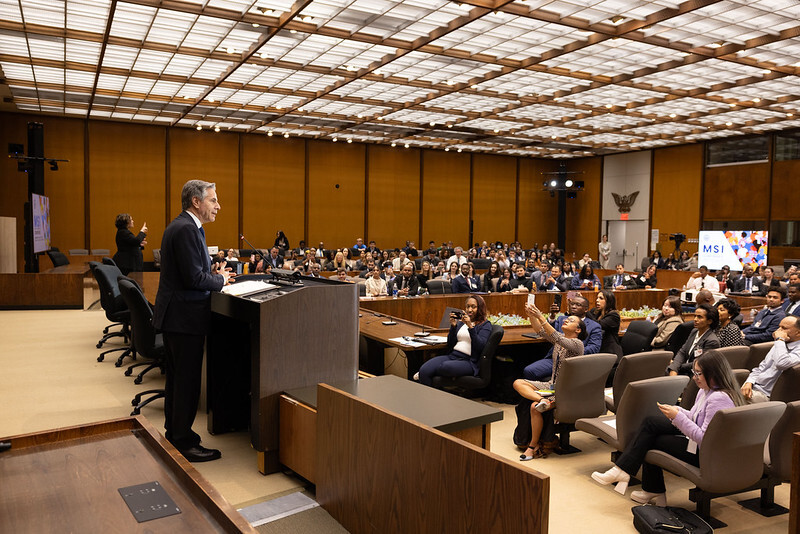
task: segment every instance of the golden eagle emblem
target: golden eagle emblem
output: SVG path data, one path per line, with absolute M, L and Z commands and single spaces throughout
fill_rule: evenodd
M 616 193 L 611 193 L 614 199 L 620 213 L 626 213 L 630 212 L 631 208 L 635 201 L 639 193 L 639 190 L 628 195 L 620 195 Z

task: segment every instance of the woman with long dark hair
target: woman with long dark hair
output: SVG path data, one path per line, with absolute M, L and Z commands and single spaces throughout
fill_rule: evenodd
M 490 264 L 489 268 L 482 278 L 483 278 L 482 290 L 487 293 L 492 292 L 496 292 L 497 288 L 496 284 L 493 280 L 499 280 L 502 273 L 501 272 L 499 265 L 495 260 Z
M 690 410 L 670 405 L 658 405 L 662 415 L 650 416 L 643 421 L 635 438 L 631 440 L 612 468 L 603 473 L 593 472 L 591 478 L 602 485 L 616 484 L 615 491 L 624 495 L 630 478 L 642 467 L 642 490 L 632 492 L 631 499 L 642 504 L 653 502 L 659 506 L 666 506 L 666 494 L 662 468 L 644 462 L 645 455 L 651 450 L 660 450 L 695 466 L 699 466 L 699 452 L 706 429 L 717 411 L 746 404 L 727 359 L 717 351 L 711 349 L 693 362 L 692 375 L 699 389 L 694 405 Z
M 142 227 L 138 234 L 134 235 L 131 230 L 134 225 L 133 218 L 127 213 L 120 213 L 115 220 L 115 224 L 117 231 L 115 238 L 117 249 L 113 259 L 122 273 L 126 275 L 132 272 L 141 272 L 143 269 L 143 261 L 142 248 L 146 244 L 147 230 L 146 222 Z
M 599 278 L 594 274 L 593 269 L 587 261 L 582 267 L 579 274 L 573 277 L 571 284 L 571 289 L 581 289 L 590 290 L 596 287 L 600 287 L 601 286 Z
M 290 250 L 289 240 L 288 239 L 282 230 L 278 230 L 276 234 L 276 238 L 274 242 L 274 246 L 282 250 L 282 254 L 284 254 Z
M 619 332 L 621 320 L 619 312 L 616 309 L 616 301 L 614 292 L 604 289 L 597 293 L 595 308 L 586 313 L 589 318 L 599 323 L 602 329 L 602 338 L 600 350 L 601 353 L 609 353 L 617 355 L 618 361 L 622 357 L 623 353 L 619 337 Z
M 492 325 L 487 320 L 487 311 L 485 301 L 479 295 L 470 295 L 465 302 L 465 309 L 459 313 L 450 313 L 450 329 L 448 335 L 447 349 L 448 354 L 434 357 L 423 364 L 414 378 L 419 380 L 423 384 L 430 386 L 434 376 L 456 377 L 461 376 L 477 376 L 479 369 L 479 359 L 492 331 Z
M 719 324 L 719 317 L 717 309 L 707 304 L 701 304 L 696 307 L 694 318 L 694 328 L 690 333 L 685 343 L 678 351 L 668 367 L 668 374 L 673 375 L 681 374 L 691 376 L 692 362 L 706 351 L 719 348 L 720 344 L 715 332 Z
M 650 345 L 655 349 L 666 347 L 671 336 L 679 324 L 683 323 L 681 302 L 680 297 L 675 296 L 671 296 L 666 298 L 662 306 L 662 312 L 655 318 L 654 323 L 658 329 L 655 337 Z

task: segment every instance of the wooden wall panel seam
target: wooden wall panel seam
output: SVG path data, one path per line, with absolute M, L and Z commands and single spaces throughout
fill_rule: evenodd
M 90 159 L 89 123 L 89 119 L 83 119 L 84 123 L 84 248 L 91 251 L 91 237 L 90 226 L 91 222 L 90 209 L 91 204 L 90 189 Z

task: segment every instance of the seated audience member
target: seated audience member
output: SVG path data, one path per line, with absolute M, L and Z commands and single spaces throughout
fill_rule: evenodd
M 655 288 L 657 285 L 657 267 L 651 264 L 647 268 L 644 273 L 634 277 L 634 280 L 638 289 L 646 289 Z
M 512 292 L 528 292 L 532 290 L 531 280 L 526 277 L 526 272 L 523 264 L 519 263 L 513 266 L 514 277 L 510 281 Z
M 593 261 L 590 256 L 589 253 L 585 253 L 581 259 L 577 261 L 577 266 L 579 269 L 583 269 L 583 267 Z
M 414 257 L 419 256 L 419 253 L 415 246 L 415 243 L 412 241 L 407 241 L 406 244 L 402 249 L 406 254 L 408 256 Z
M 648 450 L 660 450 L 692 465 L 699 466 L 699 452 L 705 432 L 716 412 L 722 409 L 742 406 L 745 402 L 740 392 L 733 372 L 724 356 L 716 351 L 710 351 L 694 361 L 691 374 L 699 390 L 693 407 L 689 410 L 676 406 L 658 404 L 662 414 L 645 418 L 634 438 L 630 441 L 611 469 L 603 473 L 593 472 L 591 478 L 602 485 L 616 484 L 615 491 L 624 495 L 630 480 L 642 468 L 642 489 L 632 492 L 631 499 L 636 502 L 646 504 L 654 501 L 657 506 L 667 506 L 663 470 L 657 466 L 643 462 Z
M 424 290 L 427 291 L 427 281 L 434 279 L 434 271 L 429 261 L 423 260 L 421 264 L 420 272 L 416 275 L 420 292 Z
M 337 280 L 341 282 L 347 282 L 351 283 L 353 282 L 348 275 L 346 270 L 344 269 L 338 269 L 337 272 Z
M 406 252 L 400 251 L 397 257 L 392 260 L 392 265 L 394 270 L 399 272 L 405 264 L 411 261 L 407 256 Z
M 691 258 L 688 251 L 681 251 L 676 267 L 677 270 L 681 270 L 685 271 L 688 270 L 691 263 Z
M 498 251 L 496 255 L 496 260 L 501 269 L 509 268 L 510 270 L 511 266 L 511 263 L 507 260 L 505 255 L 502 251 Z
M 786 316 L 796 316 L 800 317 L 800 283 L 788 285 L 787 292 L 787 298 L 782 305 L 782 308 Z
M 492 262 L 487 271 L 482 277 L 482 290 L 488 293 L 497 291 L 496 283 L 498 282 L 502 273 L 497 262 Z
M 594 274 L 593 269 L 589 263 L 585 263 L 581 268 L 580 273 L 572 278 L 571 289 L 580 289 L 591 290 L 596 287 L 600 288 L 600 282 L 598 277 Z
M 715 277 L 720 282 L 724 282 L 728 285 L 733 278 L 730 271 L 730 267 L 728 265 L 724 265 L 717 273 Z M 730 284 L 728 287 L 730 288 Z
M 792 275 L 796 275 L 798 273 L 798 269 L 796 265 L 792 264 L 786 270 L 784 274 L 783 281 L 787 282 L 788 283 L 792 283 L 791 279 Z
M 345 246 L 341 251 L 343 256 L 346 267 L 345 268 L 347 271 L 356 270 L 356 262 L 352 259 L 351 254 L 351 250 Z
M 679 324 L 683 323 L 681 301 L 679 297 L 675 296 L 670 296 L 664 300 L 661 313 L 655 318 L 654 323 L 658 328 L 656 335 L 650 345 L 655 349 L 662 349 L 667 345 L 671 336 Z
M 436 266 L 439 260 L 436 254 L 436 249 L 434 248 L 432 249 L 428 249 L 425 253 L 422 258 L 423 261 L 428 261 L 432 266 Z
M 741 389 L 743 395 L 749 402 L 764 402 L 769 400 L 775 384 L 781 373 L 785 370 L 800 364 L 800 317 L 794 316 L 787 316 L 782 319 L 778 328 L 774 333 L 774 345 L 765 358 L 758 366 L 752 370 Z
M 632 289 L 636 288 L 636 283 L 632 277 L 624 272 L 624 265 L 620 263 L 615 266 L 616 272 L 614 275 L 605 276 L 603 282 L 603 287 L 606 289 L 613 289 L 617 290 Z
M 504 292 L 511 291 L 512 287 L 511 284 L 512 274 L 510 268 L 503 268 L 499 279 L 497 285 L 497 292 Z
M 283 250 L 285 253 L 290 250 L 290 246 L 288 238 L 282 230 L 278 230 L 276 233 L 276 237 L 274 241 L 274 247 L 276 247 Z
M 225 250 L 219 250 L 216 254 L 212 256 L 212 263 L 221 263 L 225 262 Z
M 239 258 L 235 255 L 235 251 L 233 248 L 229 248 L 227 252 L 227 256 L 223 259 L 229 264 L 232 262 L 239 262 Z
M 367 253 L 368 251 L 371 255 L 373 252 L 377 252 L 379 255 L 381 251 L 376 245 L 376 243 L 374 240 L 370 240 L 368 246 L 366 247 Z
M 659 269 L 664 269 L 666 266 L 665 261 L 662 257 L 661 254 L 658 250 L 654 250 L 652 254 L 649 259 L 649 264 L 655 265 Z
M 595 307 L 587 312 L 587 317 L 595 321 L 600 325 L 602 332 L 602 338 L 600 350 L 601 353 L 608 353 L 617 355 L 618 361 L 623 355 L 622 347 L 620 341 L 619 332 L 621 321 L 620 315 L 616 308 L 616 300 L 612 291 L 603 288 L 597 294 Z
M 293 249 L 293 252 L 295 252 L 301 257 L 305 255 L 306 249 L 306 242 L 302 240 L 299 243 L 297 248 Z
M 371 275 L 366 281 L 365 285 L 366 289 L 366 296 L 378 296 L 387 295 L 387 285 L 385 281 L 381 276 L 383 271 L 378 267 L 373 267 Z
M 715 332 L 720 342 L 720 347 L 737 346 L 744 345 L 744 337 L 741 330 L 734 320 L 740 314 L 740 307 L 738 303 L 731 299 L 722 299 L 717 304 L 717 309 L 719 317 L 719 325 Z
M 790 276 L 789 274 L 786 284 L 790 285 L 800 283 L 800 271 L 792 273 Z
M 715 302 L 714 297 L 710 290 L 706 289 L 701 289 L 695 296 L 695 307 L 704 304 L 714 307 Z
M 706 288 L 713 292 L 719 292 L 719 283 L 716 278 L 710 275 L 706 266 L 701 266 L 698 272 L 693 273 L 685 285 L 685 290 L 697 290 Z
M 664 264 L 665 262 L 664 268 L 670 270 L 676 270 L 677 268 L 678 261 L 675 256 L 674 252 L 670 252 L 666 258 Z
M 564 262 L 562 265 L 562 273 L 565 279 L 565 283 L 567 284 L 567 287 L 570 287 L 573 278 L 575 274 L 573 265 L 569 262 Z
M 416 296 L 418 293 L 418 280 L 414 273 L 413 262 L 409 262 L 404 265 L 400 271 L 400 275 L 395 278 L 390 289 L 399 296 Z
M 750 264 L 745 264 L 743 267 L 743 271 L 742 276 L 738 277 L 733 283 L 732 292 L 744 294 L 761 294 L 762 282 L 758 276 L 755 276 L 753 268 Z
M 715 332 L 719 324 L 718 313 L 716 309 L 706 304 L 697 306 L 694 315 L 694 327 L 683 346 L 678 351 L 667 369 L 669 375 L 673 376 L 678 374 L 690 376 L 692 372 L 694 360 L 698 358 L 707 351 L 721 347 Z
M 443 274 L 442 278 L 446 280 L 453 281 L 456 277 L 460 275 L 460 265 L 455 262 L 449 264 L 447 271 Z
M 374 259 L 369 258 L 366 262 L 365 268 L 359 273 L 359 277 L 364 278 L 372 277 L 372 273 L 376 266 Z
M 479 295 L 470 295 L 465 302 L 465 309 L 461 314 L 451 313 L 450 318 L 450 329 L 448 335 L 447 349 L 448 354 L 434 357 L 423 364 L 414 379 L 425 385 L 431 386 L 433 377 L 438 376 L 454 377 L 465 376 L 477 376 L 479 371 L 479 359 L 492 331 L 492 325 L 486 320 L 487 312 L 484 300 Z
M 356 242 L 353 248 L 359 250 L 359 251 L 364 250 L 368 247 L 363 243 L 363 239 L 359 237 L 359 238 L 356 239 Z M 370 243 L 375 243 L 371 241 Z
M 384 265 L 384 270 L 383 277 L 387 284 L 387 289 L 391 290 L 393 286 L 391 285 L 396 278 L 394 272 L 391 262 L 386 262 Z
M 284 262 L 284 258 L 279 255 L 279 250 L 276 246 L 270 249 L 270 253 L 266 256 L 265 261 L 266 265 L 265 266 L 264 271 L 268 271 L 274 268 L 282 269 Z
M 547 275 L 541 277 L 538 286 L 538 290 L 543 291 L 558 291 L 562 292 L 567 290 L 567 284 L 561 271 L 560 266 L 556 265 L 552 267 Z
M 447 273 L 445 264 L 444 260 L 437 260 L 437 262 L 431 264 L 436 266 L 434 270 L 434 278 L 445 278 L 446 273 Z
M 480 283 L 478 279 L 470 275 L 471 269 L 470 264 L 462 264 L 460 267 L 460 274 L 451 280 L 451 284 L 453 293 L 471 293 L 480 291 Z
M 761 285 L 761 289 L 759 293 L 760 296 L 765 296 L 770 286 L 780 286 L 780 281 L 775 275 L 773 268 L 768 266 L 763 268 L 764 275 L 761 279 L 762 281 Z
M 319 263 L 313 263 L 310 266 L 309 274 L 308 272 L 307 275 L 308 276 L 316 278 L 321 278 L 321 273 L 320 275 L 321 267 Z
M 538 392 L 542 390 L 553 390 L 559 373 L 565 359 L 583 354 L 586 335 L 586 326 L 583 320 L 576 316 L 569 316 L 564 319 L 561 332 L 557 331 L 548 321 L 547 317 L 534 305 L 526 304 L 525 308 L 532 325 L 542 336 L 553 344 L 552 352 L 555 363 L 552 367 L 551 374 L 543 380 L 516 379 L 513 384 L 514 389 L 525 399 L 530 400 L 531 439 L 525 452 L 520 455 L 520 461 L 527 461 L 537 458 L 545 458 L 547 454 L 546 450 L 547 444 L 540 441 L 545 420 L 544 413 L 550 411 L 555 405 L 557 401 L 555 395 L 550 397 L 542 397 Z M 552 413 L 547 415 L 552 418 Z
M 587 316 L 589 308 L 589 302 L 585 297 L 576 296 L 568 301 L 569 316 L 576 316 L 585 322 L 587 336 L 584 340 L 584 354 L 594 354 L 600 352 L 602 341 L 602 330 L 599 324 Z M 543 380 L 551 375 L 553 363 L 551 349 L 545 357 L 526 366 L 523 371 L 523 378 L 530 380 Z M 555 318 L 558 309 L 555 304 L 551 307 L 548 319 L 556 331 L 560 331 L 566 316 Z
M 457 247 L 454 249 L 454 253 L 447 261 L 448 270 L 452 263 L 456 263 L 458 265 L 462 264 L 467 263 L 467 257 L 463 253 L 462 247 Z
M 785 316 L 785 312 L 781 306 L 786 293 L 782 287 L 778 286 L 774 286 L 769 288 L 766 298 L 767 302 L 765 308 L 758 312 L 755 317 L 752 324 L 744 329 L 745 343 L 749 345 L 756 343 L 766 342 L 773 340 L 772 336 L 779 326 L 780 322 Z
M 540 282 L 545 279 L 548 274 L 550 269 L 550 263 L 546 260 L 540 260 L 535 269 L 529 273 L 529 277 L 532 282 L 532 286 L 538 287 Z M 526 267 L 526 273 L 528 272 Z

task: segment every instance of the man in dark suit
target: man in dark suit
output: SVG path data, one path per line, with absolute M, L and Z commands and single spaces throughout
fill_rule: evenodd
M 617 290 L 632 289 L 636 288 L 636 282 L 629 274 L 625 274 L 623 264 L 616 264 L 616 274 L 603 277 L 603 288 L 608 289 Z
M 800 317 L 800 284 L 792 284 L 788 286 L 787 293 L 787 298 L 782 305 L 782 308 L 786 316 L 794 315 Z
M 537 285 L 538 290 L 543 291 L 566 291 L 566 284 L 560 266 L 554 265 L 549 272 L 541 276 Z
M 512 268 L 514 275 L 510 281 L 511 291 L 514 292 L 528 292 L 533 290 L 533 280 L 527 278 L 524 264 L 518 263 L 513 266 Z
M 786 315 L 781 306 L 786 293 L 782 287 L 778 286 L 772 286 L 769 290 L 766 296 L 766 307 L 757 313 L 751 325 L 742 330 L 745 337 L 745 344 L 750 345 L 756 343 L 768 342 L 773 340 L 773 333 L 778 329 L 780 322 Z
M 737 293 L 766 295 L 761 291 L 762 282 L 760 278 L 754 275 L 754 270 L 750 264 L 745 264 L 743 268 L 743 275 L 734 280 L 733 285 L 732 292 Z M 771 336 L 767 342 L 772 340 Z
M 277 247 L 273 247 L 270 251 L 270 253 L 265 259 L 266 265 L 264 271 L 270 270 L 274 268 L 281 269 L 283 265 L 284 261 L 283 257 L 279 255 L 279 251 Z
M 480 285 L 478 278 L 469 277 L 470 268 L 469 264 L 465 263 L 460 266 L 461 273 L 451 281 L 452 293 L 470 293 L 479 291 Z
M 214 460 L 221 457 L 220 451 L 200 446 L 200 436 L 192 431 L 200 393 L 202 362 L 207 329 L 210 318 L 210 292 L 220 290 L 228 282 L 231 275 L 224 261 L 212 268 L 206 245 L 203 223 L 213 222 L 220 207 L 214 184 L 198 180 L 190 180 L 183 187 L 181 195 L 182 211 L 166 228 L 162 239 L 160 280 L 155 303 L 153 325 L 162 332 L 166 349 L 165 421 L 166 437 L 189 461 L 196 462 Z
M 389 289 L 393 292 L 396 288 L 398 296 L 414 296 L 418 294 L 419 285 L 417 277 L 413 275 L 413 270 L 411 262 L 407 262 L 401 269 L 401 274 L 392 281 L 392 287 Z

